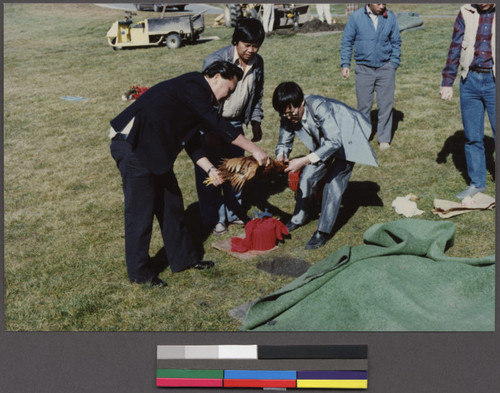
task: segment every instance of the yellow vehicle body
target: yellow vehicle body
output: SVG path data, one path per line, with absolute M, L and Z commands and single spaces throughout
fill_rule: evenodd
M 116 49 L 120 49 L 128 47 L 138 47 L 157 46 L 165 44 L 169 48 L 174 49 L 180 47 L 183 41 L 194 42 L 204 30 L 204 19 L 202 13 L 194 14 L 187 14 L 186 13 L 160 18 L 148 18 L 134 23 L 128 14 L 124 20 L 114 22 L 106 34 L 109 45 Z

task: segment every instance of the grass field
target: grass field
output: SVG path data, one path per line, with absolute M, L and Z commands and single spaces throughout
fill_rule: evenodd
M 466 186 L 463 137 L 457 85 L 453 102 L 441 102 L 438 93 L 454 21 L 459 5 L 390 5 L 394 11 L 415 11 L 424 16 L 425 29 L 403 34 L 402 63 L 397 73 L 395 105 L 399 122 L 390 151 L 379 153 L 375 139 L 372 143 L 381 167 L 355 166 L 332 240 L 323 248 L 306 252 L 303 247 L 316 228 L 317 219 L 297 231 L 275 253 L 245 263 L 212 248 L 215 236 L 204 238 L 205 259 L 214 259 L 217 267 L 207 272 L 191 271 L 174 274 L 167 270 L 159 276 L 169 283 L 167 290 L 129 284 L 125 270 L 123 236 L 123 200 L 120 175 L 109 153 L 108 122 L 128 104 L 119 98 L 131 85 L 151 85 L 189 71 L 199 70 L 206 55 L 230 43 L 232 28 L 212 27 L 215 15 L 207 15 L 205 36 L 217 36 L 221 39 L 171 50 L 160 48 L 114 51 L 107 44 L 105 35 L 112 22 L 123 18 L 123 12 L 87 4 L 4 4 L 4 82 L 5 330 L 24 331 L 77 330 L 82 331 L 237 331 L 239 323 L 228 315 L 228 310 L 282 287 L 293 278 L 272 275 L 256 268 L 258 261 L 275 256 L 292 257 L 315 263 L 344 245 L 362 245 L 362 234 L 373 224 L 404 218 L 391 209 L 391 201 L 412 192 L 420 197 L 418 207 L 426 212 L 420 219 L 441 220 L 430 213 L 434 198 L 456 200 L 454 196 Z M 277 84 L 285 80 L 296 80 L 306 92 L 333 97 L 356 107 L 354 77 L 344 81 L 340 75 L 339 56 L 341 34 L 276 36 L 265 40 L 260 52 L 265 61 L 264 138 L 259 144 L 271 154 L 277 141 L 279 118 L 272 108 L 271 95 Z M 455 217 L 456 239 L 448 255 L 470 257 L 488 256 L 495 252 L 495 213 L 488 210 Z M 285 221 L 294 209 L 293 193 L 280 181 L 250 185 L 244 193 L 248 211 L 268 209 Z M 190 222 L 197 227 L 198 209 L 192 164 L 186 154 L 180 154 L 175 167 Z M 489 167 L 487 194 L 494 195 L 493 137 L 487 121 L 486 142 Z M 150 251 L 153 256 L 163 247 L 156 222 Z M 88 99 L 82 102 L 62 101 L 62 96 L 81 96 Z M 241 233 L 241 228 L 230 228 L 229 238 Z M 300 155 L 306 151 L 297 147 L 293 154 Z

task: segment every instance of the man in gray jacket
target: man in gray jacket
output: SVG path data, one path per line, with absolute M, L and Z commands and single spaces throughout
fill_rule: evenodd
M 277 159 L 289 163 L 286 172 L 297 172 L 301 171 L 293 216 L 286 226 L 290 232 L 305 224 L 310 214 L 311 200 L 320 181 L 324 178 L 325 182 L 322 196 L 321 213 L 317 230 L 306 245 L 305 249 L 313 249 L 323 246 L 329 238 L 338 214 L 343 194 L 346 189 L 355 162 L 374 166 L 378 166 L 375 155 L 368 141 L 371 131 L 371 127 L 367 120 L 361 113 L 337 100 L 315 95 L 304 95 L 299 85 L 294 82 L 283 82 L 275 90 L 273 96 L 273 107 L 282 116 L 276 153 Z M 311 154 L 289 160 L 295 136 L 299 138 L 309 150 Z
M 243 70 L 243 76 L 232 95 L 219 108 L 224 118 L 228 120 L 244 135 L 243 125 L 251 124 L 253 136 L 252 141 L 256 142 L 262 139 L 261 123 L 263 118 L 262 102 L 264 78 L 264 62 L 258 52 L 265 38 L 265 33 L 261 22 L 256 19 L 240 19 L 237 24 L 233 33 L 232 45 L 223 48 L 207 56 L 203 64 L 203 70 L 216 61 L 226 61 L 236 65 Z M 203 182 L 206 175 L 202 170 L 196 169 L 196 182 L 202 221 L 205 226 L 213 229 L 213 233 L 217 235 L 227 232 L 227 225 L 232 223 L 242 224 L 248 219 L 241 206 L 241 190 L 235 193 L 230 184 L 225 184 L 221 187 L 207 186 Z M 245 155 L 243 150 L 224 141 L 213 132 L 204 134 L 204 139 L 209 155 L 210 161 L 218 165 L 222 158 L 239 157 Z

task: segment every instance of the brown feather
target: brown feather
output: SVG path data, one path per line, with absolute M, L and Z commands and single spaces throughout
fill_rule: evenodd
M 225 181 L 229 181 L 234 189 L 237 190 L 241 189 L 246 183 L 255 177 L 263 174 L 278 173 L 283 171 L 288 166 L 284 163 L 270 159 L 270 164 L 267 166 L 259 166 L 255 158 L 249 156 L 247 157 L 241 157 L 226 159 L 224 159 L 218 168 L 221 178 Z

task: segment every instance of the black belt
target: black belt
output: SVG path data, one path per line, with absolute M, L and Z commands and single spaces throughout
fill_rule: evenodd
M 476 67 L 472 67 L 474 68 L 470 68 L 470 70 L 479 73 L 490 73 L 492 72 L 492 68 L 486 68 Z

